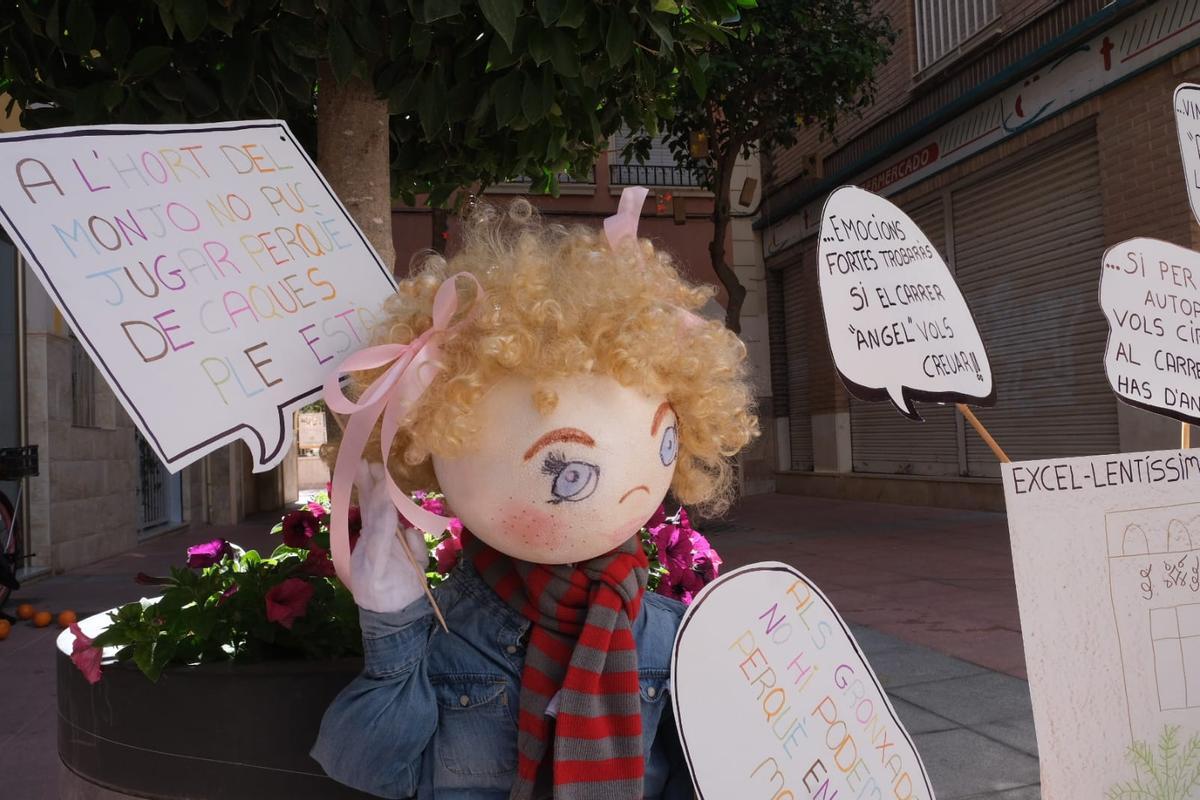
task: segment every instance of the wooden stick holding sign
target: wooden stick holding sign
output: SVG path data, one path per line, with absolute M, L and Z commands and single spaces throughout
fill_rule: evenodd
M 1184 421 L 1181 425 L 1181 449 L 1191 449 L 1191 425 Z
M 425 573 L 425 568 L 419 565 L 410 550 L 405 540 L 406 530 L 398 528 L 396 534 L 402 545 L 401 549 L 406 555 L 410 563 L 420 576 L 420 583 L 436 617 L 445 632 L 449 633 L 448 626 L 438 604 L 431 591 Z
M 972 427 L 1001 463 L 1010 463 L 1011 460 L 967 405 L 958 402 L 955 407 Z
M 833 192 L 825 203 L 819 237 L 818 260 L 819 284 L 828 337 L 836 368 L 850 393 L 863 400 L 890 400 L 897 410 L 912 420 L 921 421 L 913 401 L 953 403 L 1003 463 L 1010 460 L 965 403 L 992 405 L 996 397 L 987 353 L 971 313 L 946 264 L 923 231 L 902 210 L 883 198 L 849 185 Z

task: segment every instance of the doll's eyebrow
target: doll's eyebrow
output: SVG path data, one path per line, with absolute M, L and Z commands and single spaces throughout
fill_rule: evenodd
M 652 437 L 656 435 L 662 421 L 668 413 L 674 411 L 668 401 L 664 401 L 657 409 L 653 421 L 651 433 Z
M 571 442 L 591 447 L 595 447 L 595 441 L 590 435 L 576 428 L 560 428 L 549 432 L 540 437 L 524 454 L 523 460 L 528 461 L 541 449 L 552 444 Z

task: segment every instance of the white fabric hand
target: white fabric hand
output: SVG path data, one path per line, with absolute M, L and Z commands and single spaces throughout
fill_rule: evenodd
M 388 493 L 384 465 L 380 463 L 369 463 L 363 460 L 356 478 L 362 523 L 361 538 L 350 557 L 354 597 L 360 607 L 377 612 L 388 612 L 401 610 L 423 595 L 424 572 L 414 568 L 412 561 L 423 567 L 428 557 L 423 535 L 418 529 L 401 529 L 399 515 Z M 405 540 L 413 558 L 411 562 L 404 552 Z

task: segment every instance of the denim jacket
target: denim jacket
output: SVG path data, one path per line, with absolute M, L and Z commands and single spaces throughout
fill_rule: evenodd
M 342 691 L 327 710 L 312 755 L 330 776 L 345 784 L 382 797 L 427 800 L 506 800 L 511 787 L 517 762 L 517 713 L 528 621 L 504 604 L 480 578 L 472 566 L 464 562 L 433 592 L 450 628 L 447 634 L 435 620 L 425 597 L 398 612 L 376 613 L 360 608 L 365 670 Z M 694 796 L 667 698 L 671 650 L 684 607 L 675 601 L 647 591 L 633 629 L 638 651 L 645 760 L 645 799 L 688 800 Z

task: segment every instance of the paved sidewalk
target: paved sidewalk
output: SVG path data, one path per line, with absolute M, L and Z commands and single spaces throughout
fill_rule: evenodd
M 1040 797 L 1037 747 L 1026 675 L 1006 519 L 1003 514 L 832 500 L 783 495 L 746 497 L 724 520 L 701 527 L 730 568 L 758 561 L 783 561 L 812 578 L 848 622 L 916 744 L 940 800 L 1036 800 Z
M 930 776 L 938 800 L 1040 800 L 1037 748 L 1028 687 L 1026 681 L 986 669 L 862 626 L 850 626 L 913 740 Z
M 780 560 L 798 567 L 818 584 L 848 621 L 916 743 L 941 800 L 1032 800 L 1039 797 L 1036 748 L 1022 653 L 1004 515 L 771 495 L 746 499 L 725 520 L 703 527 L 730 567 L 761 560 Z M 7 689 L 0 697 L 0 752 L 9 753 L 0 787 L 2 800 L 51 800 L 58 798 L 55 688 L 53 644 L 58 628 L 38 630 L 21 623 L 0 647 L 0 671 Z M 14 600 L 56 610 L 72 608 L 82 617 L 135 599 L 153 589 L 132 583 L 135 573 L 161 574 L 183 561 L 183 549 L 209 535 L 185 532 L 165 535 L 98 564 L 26 585 Z M 238 526 L 211 530 L 246 547 L 272 548 L 268 528 L 279 515 L 264 515 Z
M 723 520 L 704 529 L 730 567 L 765 560 L 783 561 L 797 568 L 817 583 L 847 620 L 1008 675 L 1026 677 L 1007 524 L 1004 514 L 833 500 L 782 495 L 748 497 Z

